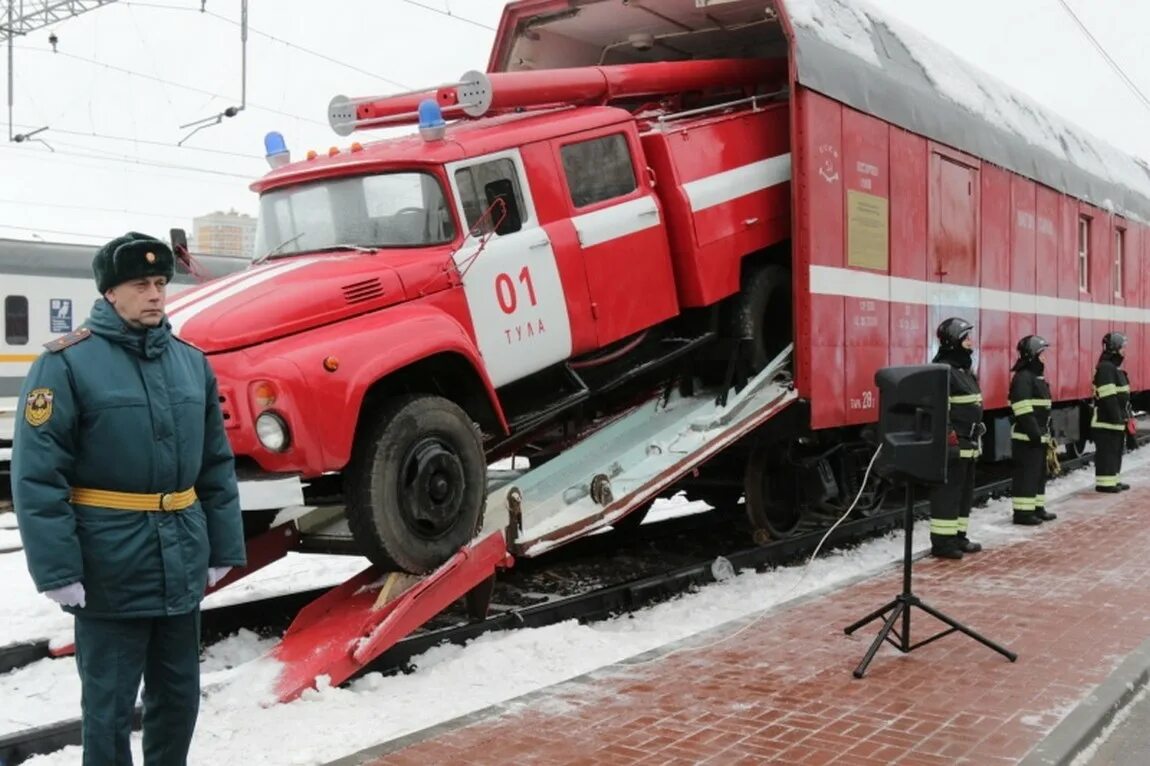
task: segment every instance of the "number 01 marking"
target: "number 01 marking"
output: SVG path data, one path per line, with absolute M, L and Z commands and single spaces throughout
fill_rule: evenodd
M 518 292 L 514 281 L 508 273 L 499 273 L 495 280 L 495 290 L 497 299 L 501 309 L 506 314 L 513 314 L 518 306 Z M 518 280 L 527 290 L 530 306 L 538 305 L 529 268 L 525 265 L 519 273 Z

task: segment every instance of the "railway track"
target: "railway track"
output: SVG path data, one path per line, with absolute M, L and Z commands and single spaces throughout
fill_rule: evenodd
M 720 510 L 644 525 L 629 535 L 607 533 L 586 538 L 537 559 L 525 560 L 501 576 L 492 599 L 490 618 L 469 623 L 464 608 L 458 604 L 398 643 L 348 681 L 370 673 L 394 674 L 408 670 L 411 659 L 442 643 L 461 644 L 491 631 L 541 627 L 570 619 L 591 622 L 634 611 L 719 580 L 732 570 L 761 569 L 791 563 L 812 553 L 826 528 L 752 547 L 738 547 L 748 531 L 732 521 L 733 512 Z M 205 643 L 220 639 L 243 627 L 270 635 L 285 629 L 298 609 L 325 589 L 204 611 Z M 13 766 L 32 756 L 80 744 L 80 719 L 74 718 L 0 736 L 0 765 Z M 901 526 L 902 509 L 895 507 L 842 523 L 828 536 L 823 548 L 830 550 L 852 545 Z M 995 474 L 992 467 L 989 478 L 976 489 L 977 504 L 1010 491 L 1010 477 Z M 1065 472 L 1091 463 L 1093 452 L 1061 462 Z M 918 519 L 929 515 L 927 501 L 919 499 L 914 510 Z M 1139 447 L 1150 441 L 1150 436 L 1141 436 Z M 137 708 L 134 727 L 141 725 Z M 3 673 L 3 654 L 0 650 L 0 669 Z

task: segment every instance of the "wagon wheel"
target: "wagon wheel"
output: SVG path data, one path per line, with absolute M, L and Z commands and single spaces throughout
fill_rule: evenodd
M 778 449 L 778 445 L 761 445 L 754 449 L 748 459 L 744 478 L 746 511 L 756 537 L 777 540 L 795 536 L 803 519 L 803 512 L 801 507 L 802 495 L 797 475 L 781 469 L 773 455 Z

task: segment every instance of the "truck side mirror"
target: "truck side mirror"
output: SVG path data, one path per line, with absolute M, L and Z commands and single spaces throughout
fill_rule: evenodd
M 487 202 L 490 207 L 501 201 L 504 214 L 496 221 L 495 234 L 503 235 L 519 231 L 522 227 L 521 213 L 518 208 L 512 184 L 510 179 L 500 179 L 486 184 L 484 188 Z
M 186 232 L 181 228 L 172 228 L 169 233 L 173 253 L 177 261 L 183 265 L 190 271 L 190 254 L 188 249 Z

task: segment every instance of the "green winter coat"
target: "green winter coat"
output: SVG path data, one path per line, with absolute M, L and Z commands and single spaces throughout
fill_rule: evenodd
M 124 324 L 110 303 L 100 298 L 82 329 L 53 343 L 32 365 L 21 394 L 22 414 L 17 417 L 11 469 L 13 498 L 29 570 L 41 593 L 80 581 L 86 591 L 86 607 L 65 609 L 84 616 L 109 618 L 175 615 L 195 610 L 204 596 L 208 566 L 243 566 L 246 559 L 233 456 L 224 431 L 216 379 L 202 352 L 174 337 L 166 320 L 160 327 L 137 331 Z M 72 504 L 68 494 L 72 487 L 138 493 L 177 492 L 194 486 L 199 500 L 186 510 L 146 512 Z

